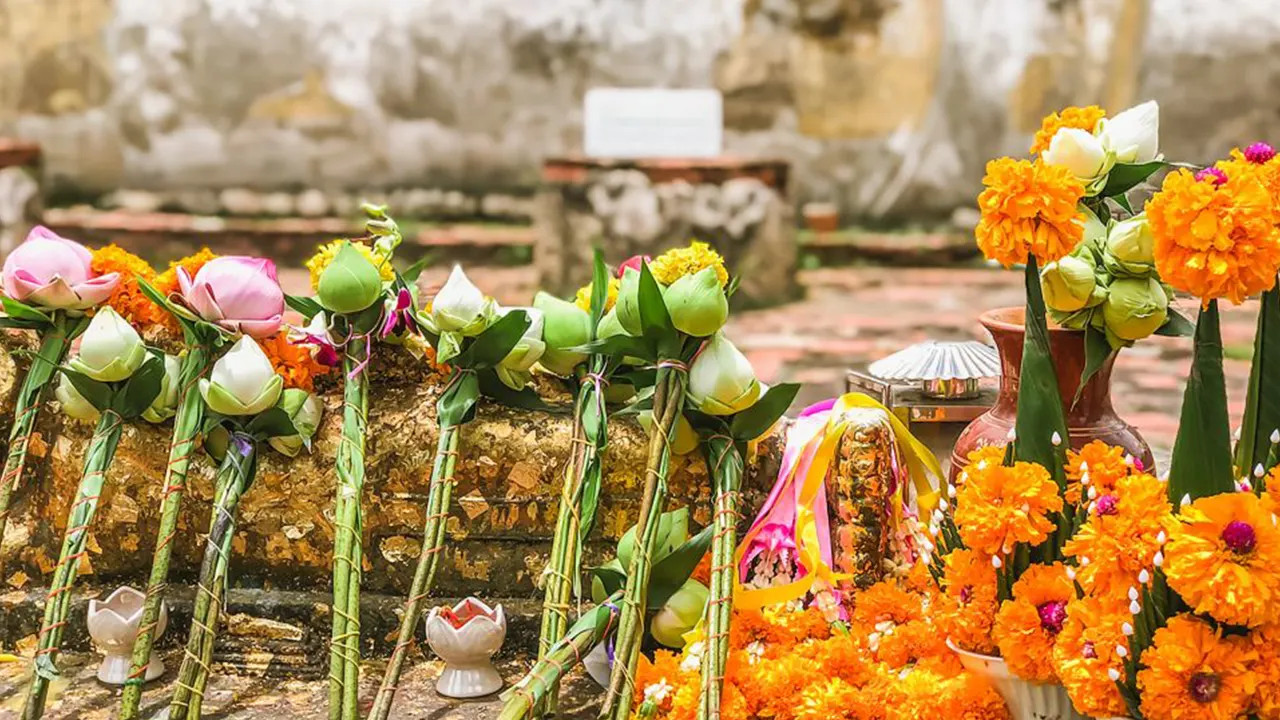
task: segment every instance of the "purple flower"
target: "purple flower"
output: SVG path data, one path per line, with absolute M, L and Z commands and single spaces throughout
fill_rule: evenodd
M 1248 523 L 1237 520 L 1229 523 L 1224 529 L 1221 536 L 1224 543 L 1232 552 L 1242 555 L 1251 553 L 1256 548 L 1257 538 L 1255 529 Z
M 1042 628 L 1055 635 L 1061 632 L 1066 619 L 1066 603 L 1059 601 L 1051 601 L 1038 606 L 1037 609 L 1041 622 Z
M 1226 173 L 1220 169 L 1215 167 L 1207 167 L 1197 173 L 1194 178 L 1198 181 L 1207 181 L 1212 183 L 1216 186 L 1220 186 L 1226 183 L 1228 180 Z
M 1259 164 L 1265 164 L 1275 157 L 1276 153 L 1275 149 L 1267 143 L 1259 142 L 1250 145 L 1244 151 L 1244 156 L 1250 163 Z
M 379 336 L 385 338 L 403 328 L 411 327 L 412 295 L 408 289 L 402 288 L 393 300 L 389 300 L 385 320 Z

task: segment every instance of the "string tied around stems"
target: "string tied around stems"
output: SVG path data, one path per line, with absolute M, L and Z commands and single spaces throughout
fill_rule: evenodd
M 658 362 L 654 367 L 657 369 L 670 369 L 678 371 L 676 372 L 689 373 L 689 365 L 682 361 L 677 359 L 665 359 Z
M 589 372 L 584 376 L 584 380 L 595 386 L 598 392 L 602 392 L 606 388 L 610 386 L 610 380 L 601 373 L 593 372 Z

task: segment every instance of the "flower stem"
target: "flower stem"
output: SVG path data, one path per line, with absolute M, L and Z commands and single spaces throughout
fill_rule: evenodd
M 654 392 L 655 424 L 649 440 L 649 451 L 646 466 L 646 482 L 636 533 L 637 545 L 628 574 L 620 614 L 614 664 L 607 696 L 600 717 L 612 720 L 627 720 L 633 703 L 634 681 L 643 636 L 646 604 L 653 548 L 665 499 L 670 456 L 670 445 L 684 397 L 687 370 L 660 366 Z
M 708 621 L 702 658 L 701 699 L 698 717 L 702 720 L 719 720 L 724 677 L 729 651 L 729 637 L 735 576 L 734 552 L 736 545 L 737 504 L 744 467 L 742 455 L 732 439 L 724 435 L 714 435 L 707 440 L 708 464 L 716 486 L 710 591 L 707 608 Z
M 384 720 L 388 718 L 408 651 L 412 644 L 425 598 L 430 593 L 443 545 L 458 453 L 459 428 L 454 425 L 441 426 L 432 472 L 427 514 L 420 554 L 409 594 L 405 604 L 397 641 L 368 720 Z
M 362 532 L 360 500 L 365 476 L 365 451 L 368 409 L 368 386 L 365 368 L 368 358 L 368 344 L 354 337 L 346 346 L 343 361 L 345 377 L 343 431 L 337 454 L 336 466 L 338 478 L 335 505 L 336 530 L 333 569 L 333 620 L 330 653 L 329 717 L 333 720 L 357 720 L 360 638 L 359 604 L 362 567 Z
M 547 650 L 521 682 L 508 693 L 498 720 L 522 720 L 533 715 L 534 709 L 545 704 L 565 673 L 570 670 L 598 644 L 605 641 L 615 626 L 623 591 L 619 590 L 595 608 L 583 615 L 567 632 L 564 636 Z
M 69 513 L 64 539 L 47 598 L 42 626 L 39 634 L 34 674 L 22 716 L 24 720 L 36 720 L 42 716 L 50 683 L 58 674 L 56 662 L 71 603 L 71 592 L 77 573 L 80 559 L 86 554 L 85 545 L 105 480 L 122 432 L 123 420 L 116 411 L 108 409 L 102 412 L 87 450 L 84 466 L 76 498 Z
M 71 343 L 71 338 L 65 325 L 66 320 L 60 313 L 55 316 L 54 324 L 41 334 L 40 346 L 24 379 L 16 399 L 14 419 L 9 436 L 8 447 L 3 473 L 0 477 L 0 573 L 4 568 L 3 542 L 13 494 L 20 485 L 24 472 L 30 439 L 33 434 L 43 391 L 50 383 L 58 366 L 62 362 Z
M 136 720 L 139 716 L 142 688 L 156 637 L 155 633 L 165 593 L 180 509 L 191 458 L 196 449 L 205 406 L 198 390 L 198 380 L 208 369 L 212 355 L 212 349 L 206 344 L 193 344 L 182 358 L 180 373 L 181 388 L 161 500 L 161 517 L 145 601 L 138 634 L 133 647 L 130 672 L 123 691 L 120 714 L 120 720 Z
M 256 464 L 256 441 L 246 433 L 234 432 L 216 478 L 215 501 L 195 599 L 191 629 L 176 687 L 170 706 L 170 720 L 200 719 L 214 642 L 227 580 L 232 540 L 236 526 L 236 514 L 239 502 L 253 481 Z

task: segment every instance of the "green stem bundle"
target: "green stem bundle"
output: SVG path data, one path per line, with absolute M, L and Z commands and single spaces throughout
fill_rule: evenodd
M 219 468 L 215 483 L 215 501 L 194 604 L 192 624 L 170 709 L 169 720 L 199 720 L 210 670 L 210 664 L 227 582 L 232 540 L 235 533 L 238 504 L 254 479 L 257 447 L 254 438 L 244 433 L 233 432 L 226 454 Z
M 739 492 L 744 471 L 743 457 L 736 443 L 727 435 L 717 434 L 708 438 L 706 445 L 709 467 L 715 486 L 711 571 L 705 636 L 701 671 L 701 697 L 698 717 L 702 720 L 716 720 L 720 718 L 721 697 L 729 650 L 729 635 L 732 616 L 736 566 L 734 559 Z
M 39 349 L 23 381 L 15 402 L 15 414 L 8 441 L 6 458 L 3 473 L 0 477 L 0 570 L 3 570 L 4 557 L 2 547 L 13 494 L 20 485 L 24 473 L 30 440 L 33 434 L 43 392 L 53 378 L 58 366 L 63 360 L 71 344 L 71 336 L 66 326 L 66 318 L 60 313 L 55 315 L 54 324 L 42 332 Z
M 142 688 L 156 637 L 155 633 L 165 593 L 180 509 L 191 458 L 197 448 L 205 405 L 198 391 L 198 379 L 204 375 L 213 356 L 210 346 L 198 343 L 190 346 L 181 361 L 179 401 L 174 419 L 174 427 L 161 499 L 161 518 L 139 630 L 132 653 L 130 672 L 123 691 L 120 715 L 121 720 L 136 720 L 139 716 Z
M 458 425 L 441 424 L 429 491 L 428 507 L 420 554 L 409 594 L 405 604 L 397 641 L 370 714 L 370 720 L 386 720 L 389 716 L 401 673 L 419 621 L 423 604 L 432 587 L 444 541 L 450 502 L 455 481 L 454 475 L 458 456 Z
M 628 720 L 633 702 L 635 677 L 643 636 L 653 549 L 665 500 L 671 452 L 670 447 L 684 398 L 688 368 L 660 362 L 653 395 L 654 427 L 650 435 L 646 471 L 646 482 L 636 531 L 637 545 L 629 570 L 620 613 L 614 665 L 601 718 L 612 720 Z
M 359 337 L 352 337 L 346 344 L 343 357 L 344 385 L 342 438 L 337 451 L 336 466 L 338 478 L 335 503 L 335 542 L 333 568 L 333 619 L 330 652 L 329 716 L 331 720 L 356 720 L 357 714 L 360 651 L 360 589 L 362 570 L 362 538 L 361 497 L 365 476 L 365 452 L 368 411 L 368 387 L 366 367 L 370 346 Z
M 545 651 L 521 683 L 512 689 L 505 698 L 505 704 L 497 720 L 522 720 L 533 716 L 534 709 L 546 704 L 566 673 L 600 643 L 606 641 L 615 626 L 623 593 L 619 590 L 602 603 L 585 614 L 569 629 L 562 638 Z
M 85 546 L 101 493 L 122 432 L 123 418 L 114 410 L 108 409 L 102 412 L 87 450 L 84 467 L 75 501 L 69 513 L 64 539 L 47 598 L 36 654 L 35 671 L 22 716 L 23 720 L 38 720 L 43 714 L 50 683 L 58 674 L 56 663 L 71 604 L 71 591 L 77 575 L 80 560 L 86 553 Z

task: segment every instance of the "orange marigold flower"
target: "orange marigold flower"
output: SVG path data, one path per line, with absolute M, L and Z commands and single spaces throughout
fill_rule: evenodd
M 1264 498 L 1270 505 L 1271 511 L 1280 513 L 1280 465 L 1278 465 L 1269 472 L 1266 481 Z
M 1239 305 L 1246 297 L 1272 288 L 1280 265 L 1280 231 L 1276 228 L 1277 212 L 1270 194 L 1256 171 L 1229 164 L 1227 170 L 1212 168 L 1217 173 L 1196 175 L 1184 168 L 1167 175 L 1160 190 L 1146 204 L 1146 212 L 1155 242 L 1154 248 L 1156 267 L 1162 279 L 1175 288 L 1194 295 L 1206 302 L 1224 297 Z
M 1276 208 L 1280 213 L 1280 160 L 1274 155 L 1264 162 L 1255 162 L 1249 159 L 1247 152 L 1237 148 L 1233 148 L 1230 153 L 1230 159 L 1218 162 L 1216 166 L 1227 174 L 1228 178 L 1235 172 L 1243 171 L 1255 173 L 1269 193 Z
M 1074 583 L 1067 577 L 1065 565 L 1057 563 L 1051 565 L 1031 565 L 1012 587 L 1013 600 L 1004 602 L 997 614 L 993 634 L 997 645 L 1011 672 L 1024 679 L 1034 682 L 1052 682 L 1057 679 L 1052 659 L 1053 646 L 1065 625 L 1067 605 L 1076 597 Z
M 1227 720 L 1242 717 L 1249 704 L 1253 679 L 1248 667 L 1253 655 L 1245 638 L 1237 637 L 1225 638 L 1206 623 L 1189 616 L 1176 616 L 1154 633 L 1152 646 L 1142 654 L 1141 661 L 1144 666 L 1136 676 L 1141 696 L 1141 711 L 1148 720 Z
M 177 268 L 182 267 L 193 278 L 205 264 L 218 256 L 205 246 L 194 254 L 169 263 L 168 269 L 156 276 L 155 287 L 167 297 L 179 291 L 179 284 L 177 278 Z
M 1055 526 L 1049 515 L 1061 511 L 1063 504 L 1057 485 L 1044 467 L 1034 463 L 1019 462 L 1011 467 L 993 464 L 980 468 L 972 466 L 966 470 L 966 482 L 958 492 L 954 518 L 964 545 L 983 554 L 994 555 L 1010 552 L 1017 543 L 1038 544 L 1048 537 Z
M 988 162 L 983 182 L 986 188 L 978 197 L 981 220 L 975 231 L 978 245 L 986 257 L 1007 267 L 1026 262 L 1029 252 L 1043 263 L 1055 261 L 1072 251 L 1082 238 L 1084 226 L 1077 204 L 1085 193 L 1084 185 L 1064 167 L 1046 164 L 1039 160 L 1031 161 L 1002 158 Z
M 1109 677 L 1109 670 L 1124 671 L 1124 660 L 1116 654 L 1115 648 L 1122 645 L 1128 648 L 1128 641 L 1122 630 L 1123 623 L 1133 621 L 1127 605 L 1104 601 L 1093 596 L 1070 602 L 1067 608 L 1067 618 L 1053 648 L 1052 659 L 1057 677 L 1066 688 L 1076 709 L 1091 717 L 1122 717 L 1129 713 L 1115 683 Z
M 808 686 L 800 694 L 796 720 L 863 720 L 870 716 L 871 711 L 867 706 L 860 689 L 838 678 L 830 678 Z
M 709 585 L 712 567 L 712 553 L 707 551 L 692 572 L 690 579 L 696 580 L 704 585 Z
M 966 457 L 965 470 L 972 466 L 983 468 L 989 465 L 997 465 L 1002 464 L 1006 451 L 1006 445 L 983 445 L 969 452 Z M 956 482 L 957 486 L 963 485 L 967 475 L 963 472 L 958 475 Z
M 1252 712 L 1260 718 L 1280 718 L 1280 625 L 1272 625 L 1256 629 L 1249 635 L 1250 645 L 1255 656 L 1250 668 L 1254 675 L 1257 684 L 1253 702 Z
M 291 343 L 288 338 L 288 329 L 283 329 L 275 335 L 269 338 L 259 340 L 259 344 L 270 361 L 277 374 L 283 378 L 285 388 L 297 388 L 308 391 L 314 390 L 314 377 L 328 373 L 330 368 L 315 361 L 311 353 L 307 347 Z
M 946 639 L 931 622 L 924 620 L 917 620 L 896 626 L 886 622 L 876 627 L 885 627 L 884 631 L 875 631 L 872 637 L 876 638 L 869 648 L 876 659 L 891 668 L 899 669 L 914 665 L 928 658 L 940 656 L 950 651 L 946 645 Z
M 1140 572 L 1151 566 L 1165 539 L 1176 530 L 1177 522 L 1167 495 L 1167 486 L 1151 475 L 1137 474 L 1119 478 L 1109 489 L 1100 488 L 1087 520 L 1075 536 L 1064 545 L 1063 551 L 1066 556 L 1090 559 L 1076 570 L 1078 580 L 1086 592 L 1100 596 L 1123 595 L 1134 585 Z
M 1048 149 L 1051 141 L 1060 129 L 1067 128 L 1081 129 L 1091 133 L 1095 131 L 1098 121 L 1105 117 L 1105 111 L 1097 106 L 1092 105 L 1084 107 L 1071 106 L 1064 109 L 1059 113 L 1053 113 L 1043 119 L 1041 129 L 1035 134 L 1030 151 L 1034 155 Z
M 139 330 L 143 331 L 162 322 L 167 313 L 151 301 L 139 288 L 138 278 L 151 282 L 155 277 L 155 271 L 145 260 L 113 244 L 93 251 L 91 264 L 92 270 L 99 275 L 114 272 L 119 274 L 120 279 L 106 303 Z
M 981 654 L 994 655 L 996 648 L 991 634 L 998 606 L 996 573 L 989 557 L 968 549 L 952 551 L 944 560 L 943 591 L 934 612 L 934 620 L 943 634 L 960 648 Z
M 1198 613 L 1206 613 L 1222 623 L 1252 627 L 1280 622 L 1280 534 L 1268 503 L 1251 492 L 1233 492 L 1202 498 L 1183 508 L 1165 550 L 1164 568 L 1170 586 Z
M 1068 459 L 1065 469 L 1068 481 L 1066 496 L 1067 501 L 1073 504 L 1079 504 L 1085 492 L 1081 482 L 1087 473 L 1088 483 L 1100 495 L 1112 492 L 1120 479 L 1129 475 L 1132 469 L 1125 460 L 1126 453 L 1123 448 L 1108 445 L 1100 440 L 1094 440 L 1082 447 L 1079 451 L 1068 450 Z
M 860 592 L 855 596 L 852 617 L 853 623 L 869 629 L 880 623 L 888 622 L 896 624 L 904 624 L 911 621 L 923 620 L 925 616 L 921 597 L 903 590 L 894 580 L 883 580 Z

